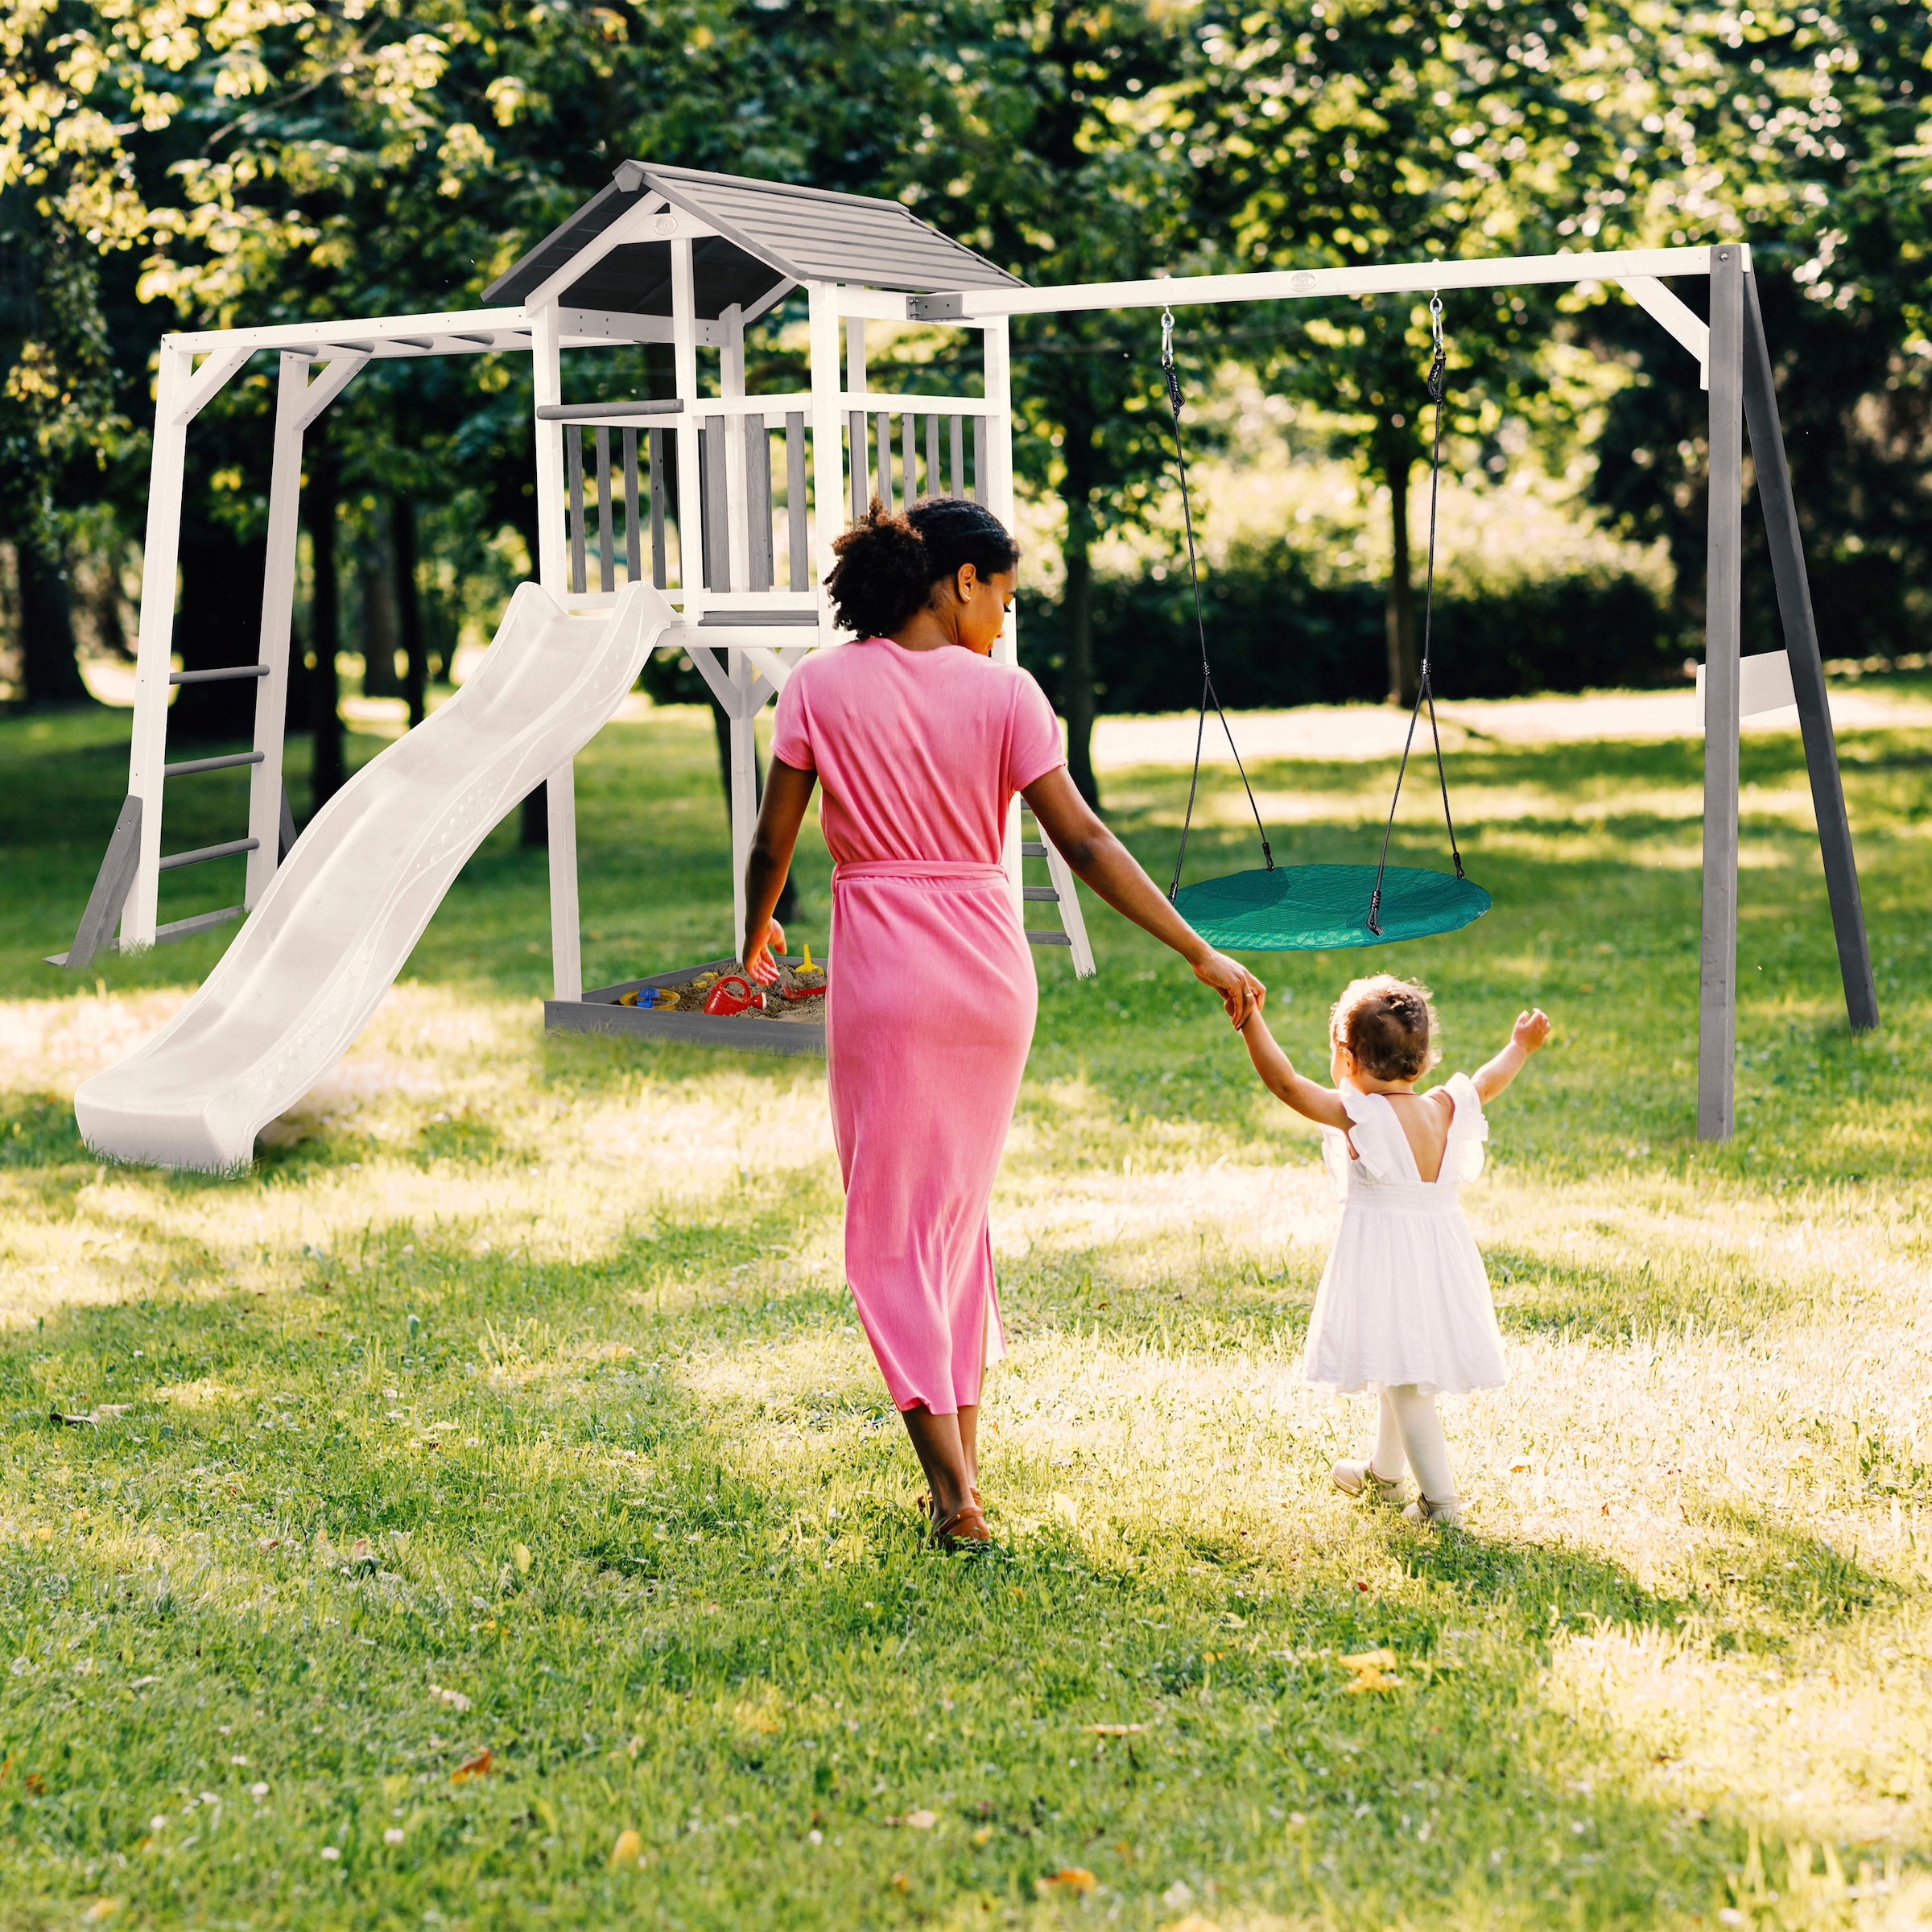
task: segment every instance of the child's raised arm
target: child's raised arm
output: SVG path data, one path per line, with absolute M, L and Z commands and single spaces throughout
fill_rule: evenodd
M 1473 1082 L 1480 1100 L 1485 1104 L 1508 1088 L 1533 1054 L 1547 1041 L 1552 1024 L 1541 1009 L 1520 1013 L 1509 1042 L 1474 1075 Z
M 1274 1039 L 1257 1005 L 1240 1030 L 1257 1074 L 1271 1092 L 1294 1111 L 1323 1125 L 1347 1130 L 1351 1122 L 1335 1089 L 1321 1087 L 1296 1072 L 1286 1055 Z

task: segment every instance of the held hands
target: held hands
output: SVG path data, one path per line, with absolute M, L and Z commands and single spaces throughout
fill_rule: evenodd
M 1526 1055 L 1534 1053 L 1546 1042 L 1551 1030 L 1551 1022 L 1541 1008 L 1520 1013 L 1513 1029 L 1511 1043 Z
M 1265 987 L 1244 967 L 1223 953 L 1211 951 L 1192 968 L 1198 979 L 1219 993 L 1233 1027 L 1238 1030 L 1261 1008 L 1265 998 Z
M 766 920 L 762 928 L 749 931 L 744 964 L 752 980 L 761 985 L 774 984 L 780 976 L 770 955 L 774 946 L 782 955 L 786 943 L 782 926 L 774 919 Z

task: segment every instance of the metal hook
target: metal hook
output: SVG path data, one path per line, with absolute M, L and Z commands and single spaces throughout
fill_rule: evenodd
M 1162 368 L 1172 369 L 1174 358 L 1172 343 L 1174 320 L 1170 308 L 1164 308 L 1161 320 L 1162 339 L 1161 357 Z
M 1443 349 L 1444 340 L 1443 317 L 1443 306 L 1439 293 L 1432 292 L 1430 307 L 1435 348 L 1439 352 Z

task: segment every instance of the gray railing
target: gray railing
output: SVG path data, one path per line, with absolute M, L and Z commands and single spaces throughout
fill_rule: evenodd
M 899 411 L 848 413 L 852 514 L 855 520 L 864 514 L 869 497 L 876 494 L 889 513 L 925 497 L 947 495 L 986 501 L 987 418 L 924 411 L 910 406 Z M 900 417 L 895 489 L 893 415 Z M 968 423 L 972 456 L 970 482 L 965 458 Z

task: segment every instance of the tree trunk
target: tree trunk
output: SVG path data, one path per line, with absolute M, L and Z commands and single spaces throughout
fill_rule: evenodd
M 365 696 L 392 696 L 403 695 L 395 663 L 399 634 L 394 559 L 386 505 L 378 503 L 374 522 L 358 546 L 357 584 L 364 667 L 362 689 Z
M 31 542 L 22 540 L 16 547 L 20 603 L 20 625 L 23 696 L 29 706 L 67 706 L 93 702 L 79 670 L 72 619 L 70 587 L 61 559 L 42 554 Z
M 527 849 L 547 850 L 549 844 L 547 815 L 547 786 L 546 782 L 526 795 L 522 803 L 519 821 L 519 845 Z
M 413 501 L 400 493 L 392 499 L 390 510 L 398 626 L 407 667 L 402 687 L 411 729 L 423 722 L 426 714 L 427 655 L 419 588 L 417 576 L 418 556 L 416 523 Z
M 1386 593 L 1385 615 L 1389 679 L 1389 703 L 1406 707 L 1415 702 L 1418 676 L 1410 539 L 1409 497 L 1411 464 L 1406 446 L 1390 442 L 1385 445 L 1381 468 L 1390 493 L 1392 527 L 1392 568 Z
M 311 634 L 315 665 L 309 679 L 310 724 L 313 741 L 312 770 L 312 816 L 341 787 L 345 774 L 336 657 L 340 632 L 336 550 L 336 530 L 339 485 L 333 455 L 319 427 L 313 434 L 307 496 L 313 575 Z
M 192 671 L 251 666 L 260 661 L 261 602 L 266 559 L 266 537 L 244 542 L 228 526 L 211 517 L 196 514 L 192 521 L 184 516 L 180 548 L 181 594 L 173 639 L 184 669 Z M 254 679 L 243 678 L 183 686 L 169 714 L 170 741 L 252 741 L 258 685 Z

